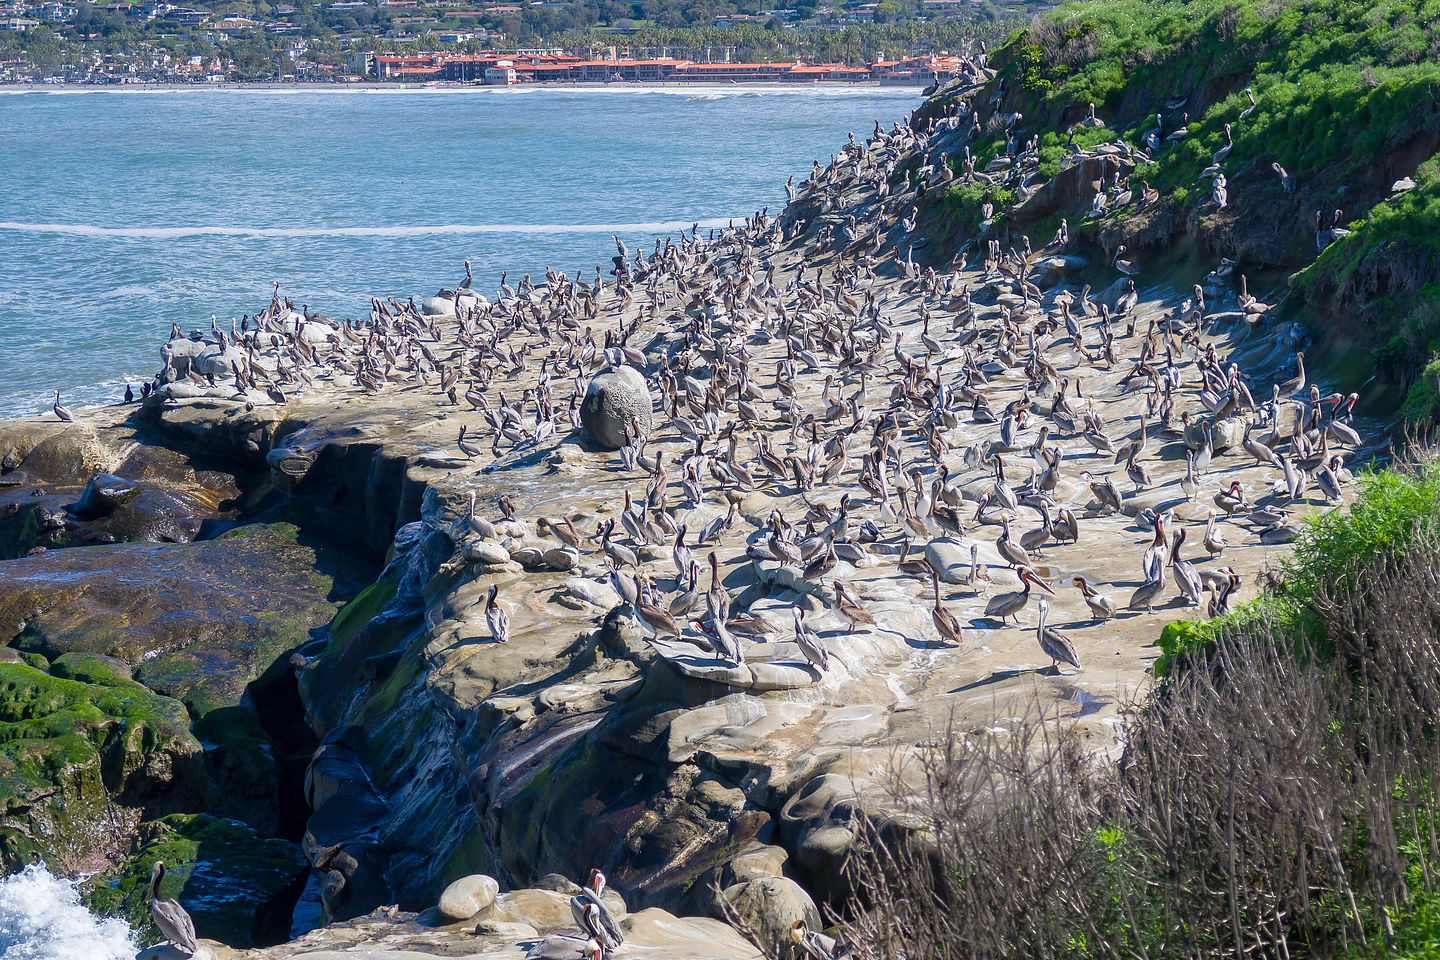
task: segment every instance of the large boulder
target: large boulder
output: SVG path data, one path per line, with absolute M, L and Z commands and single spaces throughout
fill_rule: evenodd
M 627 428 L 633 417 L 638 419 L 642 431 L 648 434 L 652 427 L 651 410 L 652 404 L 648 386 L 643 375 L 633 367 L 623 366 L 596 375 L 590 382 L 583 400 L 581 410 L 582 425 L 595 443 L 603 448 L 615 450 L 625 445 Z
M 454 921 L 465 920 L 488 908 L 495 900 L 499 892 L 498 882 L 493 878 L 483 874 L 475 874 L 460 878 L 448 885 L 441 895 L 437 906 L 439 914 L 444 919 Z
M 810 930 L 820 930 L 823 926 L 818 909 L 808 894 L 794 881 L 785 877 L 764 877 L 734 885 L 723 891 L 729 911 L 753 933 L 768 956 L 784 956 L 789 942 L 790 931 L 796 921 L 803 920 Z

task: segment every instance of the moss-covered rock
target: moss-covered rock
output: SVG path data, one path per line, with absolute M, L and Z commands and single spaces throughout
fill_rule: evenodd
M 154 691 L 181 699 L 195 716 L 238 703 L 247 685 L 273 666 L 285 652 L 311 640 L 334 617 L 331 577 L 317 571 L 315 551 L 299 542 L 290 524 L 244 526 L 210 541 L 182 545 L 130 544 L 69 549 L 0 563 L 0 638 L 21 650 L 53 657 L 75 652 L 98 654 L 132 665 L 136 679 Z
M 93 880 L 86 896 L 93 911 L 125 917 L 148 943 L 160 938 L 151 921 L 144 897 L 154 862 L 163 860 L 167 869 L 161 895 L 178 900 L 192 916 L 198 936 L 239 948 L 269 945 L 287 940 L 292 910 L 303 886 L 307 866 L 297 845 L 283 840 L 263 839 L 244 824 L 204 814 L 174 814 L 142 825 L 138 851 L 124 863 L 118 876 Z
M 105 855 L 124 843 L 138 812 L 193 808 L 205 798 L 206 780 L 200 745 L 188 731 L 188 715 L 180 702 L 151 692 L 102 659 L 71 655 L 57 659 L 54 676 L 25 663 L 0 663 L 0 868 L 8 871 L 27 861 L 32 851 L 39 852 L 62 871 L 97 866 Z

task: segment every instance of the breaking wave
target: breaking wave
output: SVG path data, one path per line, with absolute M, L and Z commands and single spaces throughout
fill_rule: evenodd
M 0 879 L 0 960 L 132 960 L 138 949 L 128 923 L 120 919 L 95 917 L 81 904 L 76 882 L 52 876 L 43 865 L 35 864 Z

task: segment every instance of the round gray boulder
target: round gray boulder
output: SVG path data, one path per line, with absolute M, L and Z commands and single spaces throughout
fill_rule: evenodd
M 648 386 L 643 375 L 633 367 L 623 366 L 597 374 L 590 382 L 581 406 L 581 419 L 583 427 L 595 443 L 605 449 L 615 450 L 624 446 L 626 427 L 632 418 L 638 418 L 642 430 L 648 434 L 652 428 L 651 409 L 652 403 Z
M 440 916 L 448 920 L 466 920 L 491 906 L 499 892 L 499 885 L 495 879 L 483 874 L 477 874 L 460 878 L 448 885 L 441 895 L 437 905 Z

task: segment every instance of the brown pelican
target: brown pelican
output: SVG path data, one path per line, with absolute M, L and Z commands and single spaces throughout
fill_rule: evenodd
M 633 608 L 637 619 L 644 630 L 656 637 L 667 636 L 683 638 L 682 628 L 668 610 L 647 600 L 645 587 L 641 584 Z M 705 644 L 706 650 L 710 645 Z
M 1278 162 L 1273 162 L 1271 166 L 1280 179 L 1282 187 L 1287 195 L 1293 196 L 1296 189 L 1296 180 L 1294 176 L 1286 171 Z
M 1277 383 L 1280 395 L 1287 397 L 1300 393 L 1306 388 L 1306 376 L 1304 366 L 1304 351 L 1296 351 L 1297 376 L 1291 379 Z
M 510 631 L 510 619 L 508 613 L 499 604 L 497 599 L 499 588 L 498 584 L 490 584 L 485 611 L 486 620 L 493 637 L 497 642 L 504 643 L 508 642 Z
M 193 955 L 198 951 L 199 947 L 191 917 L 177 901 L 161 898 L 160 887 L 166 871 L 164 863 L 158 860 L 153 866 L 150 884 L 146 896 L 149 901 L 152 920 L 165 938 L 178 947 Z
M 607 950 L 614 951 L 625 941 L 620 925 L 601 898 L 606 884 L 605 875 L 597 868 L 592 868 L 587 882 L 582 886 L 581 893 L 570 900 L 572 915 L 582 931 L 586 931 Z
M 467 459 L 474 460 L 486 451 L 484 446 L 472 443 L 466 438 L 466 428 L 463 424 L 460 429 L 457 441 L 457 445 L 461 452 Z
M 1123 245 L 1118 246 L 1112 259 L 1112 266 L 1120 272 L 1128 276 L 1134 276 L 1139 274 L 1140 270 L 1136 267 L 1132 261 L 1122 259 L 1121 255 L 1128 249 Z
M 1226 546 L 1222 535 L 1216 532 L 1217 511 L 1211 509 L 1209 513 L 1205 532 L 1202 543 L 1207 552 L 1214 556 L 1222 554 Z
M 707 608 L 712 618 L 719 624 L 728 618 L 731 605 L 731 597 L 720 581 L 717 555 L 713 551 L 708 554 L 708 562 L 711 569 L 711 584 L 706 597 Z
M 1092 587 L 1084 576 L 1076 575 L 1072 581 L 1079 589 L 1095 620 L 1107 620 L 1113 618 L 1115 614 L 1115 606 L 1113 600 L 1107 595 L 1100 594 Z
M 823 642 L 816 633 L 804 624 L 804 612 L 800 606 L 792 606 L 795 640 L 807 661 L 822 672 L 828 669 L 828 651 Z
M 1052 669 L 1058 669 L 1058 662 L 1064 662 L 1080 670 L 1080 663 L 1074 647 L 1068 638 L 1054 629 L 1047 626 L 1046 621 L 1049 609 L 1049 602 L 1042 597 L 1038 602 L 1037 638 L 1043 652 L 1052 659 Z
M 602 550 L 606 557 L 614 561 L 617 567 L 629 566 L 633 569 L 638 569 L 639 561 L 637 554 L 628 547 L 614 542 L 610 539 L 615 527 L 615 519 L 608 519 L 602 529 Z
M 1196 606 L 1201 602 L 1203 590 L 1200 578 L 1191 563 L 1181 558 L 1180 551 L 1186 538 L 1186 531 L 1182 528 L 1175 531 L 1171 548 L 1170 565 L 1174 572 L 1176 583 L 1189 605 Z
M 1018 614 L 1028 603 L 1032 586 L 1037 585 L 1045 591 L 1053 595 L 1054 591 L 1027 567 L 1014 567 L 1022 586 L 1021 590 L 1000 594 L 990 599 L 985 610 L 986 616 L 1000 619 L 1002 623 L 1011 616 L 1015 617 L 1018 624 Z
M 552 934 L 528 947 L 526 957 L 530 960 L 604 960 L 605 952 L 601 944 L 592 937 L 586 938 L 560 934 Z
M 932 620 L 942 639 L 958 645 L 963 642 L 963 631 L 962 626 L 958 618 L 944 607 L 941 596 L 939 575 L 932 572 L 932 578 L 934 605 L 932 611 Z
M 63 422 L 73 422 L 73 415 L 71 410 L 60 403 L 60 393 L 56 389 L 53 410 L 56 416 Z
M 1126 609 L 1137 610 L 1143 606 L 1147 613 L 1152 612 L 1154 604 L 1167 585 L 1166 567 L 1162 564 L 1157 572 L 1156 577 L 1148 580 L 1134 591 Z
M 851 594 L 843 582 L 839 580 L 832 580 L 836 596 L 835 608 L 850 622 L 852 631 L 858 631 L 860 627 L 873 625 L 877 622 L 874 617 L 863 605 L 858 598 Z
M 1122 501 L 1120 491 L 1108 477 L 1095 479 L 1089 471 L 1082 471 L 1080 477 L 1088 483 L 1093 494 L 1102 507 L 1106 507 L 1118 512 L 1121 508 Z

